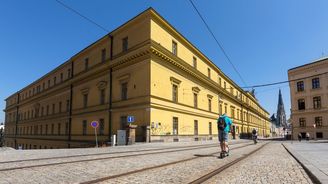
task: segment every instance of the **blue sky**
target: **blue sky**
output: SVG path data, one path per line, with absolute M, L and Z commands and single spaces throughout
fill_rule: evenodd
M 195 4 L 223 46 L 248 86 L 287 80 L 287 70 L 294 67 L 328 55 L 328 10 L 328 1 L 322 0 L 311 1 L 305 0 L 247 0 L 228 0 L 224 1 L 210 0 L 194 0 Z M 5 109 L 4 99 L 42 76 L 53 69 L 90 44 L 107 33 L 63 7 L 54 0 L 33 0 L 27 1 L 19 0 L 2 0 L 0 7 L 0 59 L 1 63 L 0 74 L 0 108 Z M 245 86 L 215 43 L 188 0 L 165 0 L 160 1 L 144 0 L 115 0 L 110 1 L 104 0 L 60 0 L 109 30 L 113 30 L 125 22 L 149 7 L 153 7 L 181 33 L 215 63 L 228 76 L 241 86 Z M 262 105 L 270 114 L 276 112 L 279 87 L 282 91 L 287 116 L 290 114 L 290 101 L 288 84 L 279 85 L 256 89 L 256 95 Z M 0 112 L 0 122 L 4 120 L 4 113 Z

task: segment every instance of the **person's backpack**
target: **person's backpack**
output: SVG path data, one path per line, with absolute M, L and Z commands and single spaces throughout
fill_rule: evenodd
M 223 131 L 227 125 L 227 124 L 224 117 L 220 117 L 218 120 L 218 124 L 217 122 L 218 126 L 218 129 Z

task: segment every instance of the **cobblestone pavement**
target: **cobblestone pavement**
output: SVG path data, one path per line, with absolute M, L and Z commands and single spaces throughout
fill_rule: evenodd
M 213 170 L 226 164 L 252 151 L 261 146 L 261 144 L 253 145 L 252 144 L 249 146 L 232 150 L 230 152 L 230 156 L 223 159 L 218 159 L 219 154 L 208 155 L 204 154 L 200 155 L 200 159 L 193 160 L 179 164 L 172 165 L 161 168 L 146 171 L 142 173 L 132 174 L 127 176 L 109 180 L 103 182 L 101 183 L 124 184 L 132 183 L 147 184 L 159 184 L 168 183 L 173 184 L 188 183 L 193 181 Z M 236 145 L 237 146 L 230 146 L 230 148 L 235 147 L 240 147 Z
M 257 184 L 257 183 L 270 184 L 284 183 L 285 184 L 293 183 L 301 184 L 312 183 L 312 182 L 301 166 L 297 162 L 283 147 L 280 142 L 276 142 L 265 146 L 265 147 L 251 156 L 224 171 L 218 175 L 212 178 L 206 182 L 207 184 L 211 183 L 234 184 L 234 183 L 238 184 L 242 183 Z
M 0 171 L 0 183 L 76 183 L 95 179 L 110 175 L 115 175 L 135 170 L 175 161 L 191 157 L 195 154 L 204 154 L 218 151 L 218 147 L 211 148 L 199 149 L 161 154 L 149 155 L 112 159 L 91 161 L 58 165 L 41 167 L 30 168 L 7 171 Z M 18 158 L 19 153 L 23 153 L 23 151 L 9 151 Z M 33 158 L 40 152 L 44 150 L 32 150 L 33 154 Z M 137 147 L 125 147 L 124 150 L 136 150 Z M 194 144 L 192 143 L 183 143 L 181 144 L 175 144 L 180 146 Z M 49 155 L 56 154 L 54 152 L 59 150 L 46 150 L 47 152 L 52 151 Z M 48 155 L 41 153 L 42 157 L 47 157 Z M 168 146 L 170 144 L 162 144 L 162 147 Z M 199 145 L 206 143 L 195 143 Z M 141 149 L 140 144 L 137 149 Z M 145 145 L 146 147 L 151 146 L 149 145 Z M 83 148 L 78 150 L 83 151 Z M 24 157 L 26 159 L 26 152 Z M 208 143 L 214 143 L 213 141 Z M 116 149 L 122 149 L 121 147 Z M 87 153 L 90 150 L 86 150 Z

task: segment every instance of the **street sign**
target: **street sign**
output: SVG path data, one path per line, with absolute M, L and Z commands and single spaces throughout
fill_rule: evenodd
M 127 122 L 129 123 L 133 123 L 135 119 L 134 116 L 127 116 Z
M 98 121 L 93 121 L 92 120 L 91 125 L 93 128 L 97 128 L 99 125 Z
M 97 131 L 96 130 L 99 125 L 99 122 L 97 121 L 92 121 L 91 124 L 92 127 L 94 128 L 95 132 L 96 143 L 96 147 L 98 147 L 97 133 Z

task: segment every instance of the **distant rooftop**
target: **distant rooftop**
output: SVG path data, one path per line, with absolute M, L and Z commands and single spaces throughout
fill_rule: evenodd
M 328 63 L 328 56 L 324 56 L 326 57 L 323 57 L 319 59 L 312 61 L 314 62 L 309 63 L 299 66 L 292 68 L 287 71 L 289 71 L 300 68 L 306 66 L 318 63 L 323 61 L 327 61 Z

